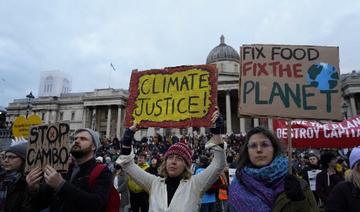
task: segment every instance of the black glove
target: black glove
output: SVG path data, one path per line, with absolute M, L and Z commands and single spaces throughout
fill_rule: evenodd
M 120 140 L 121 146 L 121 154 L 125 155 L 129 155 L 131 152 L 132 141 L 134 136 L 134 134 L 136 133 L 128 128 L 125 131 L 125 132 L 122 139 Z
M 224 120 L 221 114 L 219 112 L 219 115 L 215 122 L 215 126 L 214 128 L 210 128 L 210 132 L 213 134 L 221 134 L 221 131 L 224 126 Z
M 285 178 L 284 187 L 286 195 L 290 200 L 295 201 L 300 201 L 305 199 L 305 196 L 300 184 L 299 180 L 294 176 L 289 174 Z

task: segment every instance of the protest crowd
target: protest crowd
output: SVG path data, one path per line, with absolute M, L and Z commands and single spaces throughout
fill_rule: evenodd
M 131 79 L 123 133 L 121 138 L 101 138 L 95 127 L 74 129 L 74 133 L 70 135 L 70 126 L 66 123 L 32 126 L 29 130 L 28 141 L 21 139 L 2 152 L 0 176 L 0 212 L 34 211 L 49 212 L 91 211 L 132 212 L 242 212 L 309 212 L 326 211 L 331 212 L 360 211 L 360 147 L 330 149 L 326 148 L 310 149 L 306 147 L 292 150 L 293 145 L 266 127 L 256 126 L 249 129 L 245 135 L 225 134 L 224 119 L 217 105 L 217 73 L 215 65 L 183 66 L 141 72 L 133 71 Z M 280 56 L 279 49 L 292 50 L 283 46 L 260 46 L 244 46 L 241 50 L 249 61 L 245 67 L 246 78 L 241 81 L 244 98 L 239 98 L 241 115 L 332 120 L 341 120 L 341 114 L 335 109 L 338 105 L 339 92 L 316 90 L 317 81 L 302 85 L 303 81 L 291 79 L 306 77 L 297 66 L 303 66 L 306 73 L 314 77 L 322 70 L 330 67 L 332 76 L 336 76 L 335 67 L 311 63 L 321 55 L 335 55 L 328 60 L 338 59 L 338 49 L 323 47 L 316 49 L 305 46 L 302 50 L 296 46 L 290 47 L 295 51 L 304 52 L 304 57 L 300 58 L 293 54 L 296 60 L 304 59 L 304 63 L 294 64 L 291 70 L 287 55 Z M 278 61 L 270 64 L 280 64 L 282 76 L 286 71 L 287 77 L 283 92 L 279 83 L 272 80 L 265 70 L 256 71 L 257 65 L 265 66 L 262 60 L 254 62 L 254 56 L 249 55 L 256 50 L 268 59 L 275 57 L 286 65 L 286 70 Z M 164 136 L 157 134 L 137 140 L 133 138 L 140 128 L 157 127 L 165 128 L 206 127 L 206 134 L 195 133 L 182 135 Z M 335 124 L 328 124 L 325 129 L 335 132 L 343 129 Z M 332 142 L 329 135 L 321 144 L 339 144 L 339 138 Z M 287 82 L 295 81 L 294 89 L 305 93 L 293 92 Z M 270 79 L 260 83 L 258 76 L 263 74 Z M 268 89 L 263 89 L 268 95 L 259 95 L 260 84 Z M 288 110 L 293 100 L 298 107 Z M 316 108 L 315 104 L 324 107 L 324 97 L 326 101 L 326 108 Z M 269 96 L 268 100 L 259 99 L 260 96 Z M 307 102 L 307 98 L 314 97 L 312 103 Z M 305 58 L 305 52 L 314 53 Z M 114 126 L 109 126 L 110 130 L 115 131 Z M 296 145 L 300 139 L 294 137 Z M 360 120 L 352 123 L 360 125 Z M 332 83 L 333 88 L 338 84 Z M 289 120 L 288 127 L 292 125 Z
M 251 130 L 246 136 L 232 134 L 228 135 L 222 134 L 221 139 L 226 145 L 224 166 L 202 193 L 199 208 L 195 211 L 295 211 L 296 204 L 285 210 L 278 210 L 272 205 L 263 204 L 264 208 L 260 209 L 264 198 L 272 204 L 277 204 L 276 196 L 284 195 L 281 204 L 285 204 L 286 199 L 309 207 L 299 211 L 357 211 L 360 207 L 356 200 L 359 191 L 360 149 L 356 148 L 344 154 L 333 149 L 314 149 L 294 150 L 292 164 L 292 175 L 288 175 L 287 158 L 281 154 L 281 145 L 264 142 L 269 140 L 262 138 L 260 144 L 249 144 L 252 137 L 249 133 L 265 135 L 271 138 L 272 133 L 264 128 L 258 127 Z M 188 152 L 185 156 L 189 166 L 190 174 L 194 176 L 204 171 L 214 159 L 214 152 L 206 147 L 213 135 L 209 130 L 206 135 L 193 136 L 195 134 L 168 137 L 157 134 L 155 136 L 145 137 L 138 141 L 133 138 L 134 131 L 127 129 L 123 138 L 110 140 L 105 138 L 97 140 L 94 144 L 96 151 L 90 158 L 89 162 L 85 162 L 84 175 L 89 174 L 89 167 L 93 167 L 97 164 L 105 164 L 108 170 L 103 176 L 104 180 L 99 186 L 113 184 L 121 198 L 120 205 L 121 211 L 157 211 L 151 208 L 151 201 L 156 201 L 149 197 L 149 189 L 128 174 L 124 165 L 115 161 L 124 153 L 124 146 L 127 141 L 132 147 L 131 154 L 134 159 L 134 164 L 152 176 L 164 176 L 161 165 L 168 157 L 168 151 L 173 151 L 172 147 L 185 147 Z M 60 191 L 56 191 L 60 198 L 65 198 L 61 207 L 47 198 L 37 202 L 35 198 L 44 198 L 44 196 L 34 196 L 33 192 L 34 187 L 23 173 L 26 150 L 26 144 L 21 142 L 4 151 L 1 158 L 2 171 L 0 180 L 1 192 L 1 211 L 39 211 L 40 208 L 58 208 L 54 211 L 71 211 L 76 208 L 73 201 L 80 201 L 74 195 L 84 195 L 77 189 L 78 194 L 72 194 L 72 184 L 79 186 L 85 181 L 81 174 L 77 176 L 66 174 L 63 182 L 45 178 L 45 183 L 57 189 L 58 184 L 63 184 Z M 265 167 L 270 168 L 277 158 L 283 169 L 277 178 L 274 174 L 274 179 L 279 178 L 285 179 L 281 189 L 283 191 L 289 187 L 289 192 L 281 192 L 275 188 L 273 192 L 261 194 L 267 187 L 261 183 L 270 180 L 263 177 L 260 170 L 255 164 L 251 164 L 249 157 L 249 151 L 254 148 L 265 149 L 272 145 L 274 149 L 273 161 Z M 96 206 L 105 205 L 106 199 L 94 197 L 92 204 L 88 204 L 89 211 L 95 210 Z M 94 131 L 87 129 L 79 129 L 76 133 L 85 133 L 89 131 L 91 136 L 96 136 Z M 42 179 L 42 171 L 37 169 L 34 176 Z M 45 172 L 53 175 L 55 171 L 48 167 Z M 96 192 L 108 192 L 109 189 L 100 188 Z M 74 200 L 68 200 L 62 195 L 71 196 Z M 251 182 L 256 175 L 261 180 Z M 51 191 L 46 191 L 45 196 L 50 197 Z M 73 157 L 77 158 L 76 151 L 72 151 Z M 249 184 L 235 183 L 239 180 Z M 271 170 L 264 170 L 268 173 L 275 174 Z M 228 170 L 237 170 L 230 174 Z M 175 151 L 177 155 L 183 155 Z M 45 204 L 40 207 L 39 203 Z M 244 189 L 243 193 L 238 192 Z

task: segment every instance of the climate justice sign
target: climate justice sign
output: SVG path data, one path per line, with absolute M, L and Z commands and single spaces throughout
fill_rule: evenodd
M 29 134 L 29 140 L 26 158 L 26 167 L 25 172 L 28 172 L 32 169 L 38 167 L 44 168 L 46 165 L 50 165 L 58 171 L 65 172 L 68 170 L 68 163 L 69 153 L 68 142 L 70 129 L 68 124 L 62 123 L 59 123 L 51 125 L 43 125 L 35 126 L 31 127 Z
M 240 115 L 251 116 L 269 116 L 289 118 L 318 119 L 322 119 L 341 120 L 340 102 L 339 59 L 339 52 L 338 47 L 308 46 L 284 45 L 245 45 L 241 47 L 241 67 L 239 109 Z
M 355 147 L 360 145 L 360 116 L 357 116 L 338 123 L 332 122 L 321 123 L 316 121 L 296 120 L 291 121 L 291 130 L 292 146 L 296 148 L 346 148 Z M 282 139 L 285 141 L 287 140 L 289 135 L 288 130 L 288 122 L 285 120 L 281 120 L 273 120 L 273 127 L 274 131 L 278 138 Z
M 126 127 L 130 127 L 134 120 L 141 127 L 149 127 L 178 128 L 190 126 L 210 126 L 211 115 L 215 109 L 217 93 L 217 75 L 216 66 L 212 65 L 199 65 L 197 66 L 182 66 L 169 68 L 144 71 L 133 71 L 131 76 L 130 85 L 130 93 L 128 101 L 128 108 L 125 120 Z

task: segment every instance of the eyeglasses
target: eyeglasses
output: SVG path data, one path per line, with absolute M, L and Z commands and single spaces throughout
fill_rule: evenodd
M 259 145 L 261 148 L 262 149 L 266 149 L 272 147 L 272 143 L 269 141 L 264 141 L 259 144 L 255 143 L 248 143 L 247 145 L 248 149 L 253 150 L 257 150 Z
M 19 156 L 11 155 L 5 155 L 4 158 L 5 161 L 7 159 L 12 160 L 18 158 L 19 158 Z

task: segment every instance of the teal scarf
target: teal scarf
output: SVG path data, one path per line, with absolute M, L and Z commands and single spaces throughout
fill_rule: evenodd
M 249 175 L 253 177 L 255 180 L 270 183 L 274 182 L 283 177 L 287 174 L 288 170 L 288 161 L 286 157 L 284 156 L 278 156 L 267 166 L 266 166 L 259 168 L 255 168 L 247 166 L 244 168 L 244 172 Z

